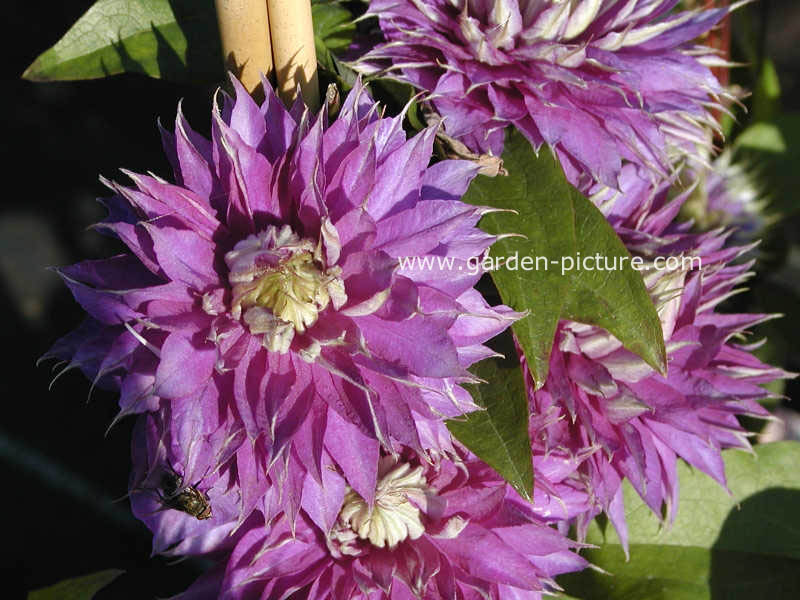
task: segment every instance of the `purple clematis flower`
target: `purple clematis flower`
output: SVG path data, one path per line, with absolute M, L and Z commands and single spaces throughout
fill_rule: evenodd
M 706 127 L 717 127 L 711 108 L 721 108 L 720 99 L 729 96 L 707 67 L 724 64 L 710 49 L 696 46 L 693 41 L 714 26 L 730 9 L 673 13 L 677 0 L 372 0 L 368 13 L 378 17 L 385 42 L 370 50 L 353 64 L 359 72 L 394 77 L 428 93 L 431 104 L 444 118 L 446 132 L 477 152 L 502 153 L 505 127 L 514 124 L 537 149 L 545 142 L 554 149 L 571 182 L 584 190 L 595 180 L 618 189 L 617 177 L 624 162 L 634 162 L 649 179 L 657 180 L 669 176 L 674 155 L 695 154 L 709 144 Z
M 249 444 L 260 470 L 266 473 L 293 445 L 308 468 L 318 467 L 328 436 L 338 438 L 337 459 L 345 474 L 373 489 L 378 476 L 376 469 L 363 471 L 360 461 L 377 465 L 380 448 L 398 442 L 416 449 L 436 448 L 445 436 L 444 419 L 477 409 L 460 383 L 475 380 L 465 368 L 493 352 L 481 344 L 507 327 L 518 315 L 504 307 L 491 308 L 473 287 L 479 276 L 466 268 L 468 258 L 481 255 L 495 240 L 475 227 L 485 210 L 458 201 L 477 171 L 473 163 L 446 160 L 429 167 L 435 130 L 427 130 L 408 140 L 401 126 L 403 117 L 384 118 L 359 82 L 350 94 L 335 122 L 328 125 L 325 111 L 314 118 L 299 100 L 288 113 L 270 88 L 259 107 L 234 79 L 237 96 L 214 108 L 210 142 L 191 130 L 179 111 L 174 135 L 164 131 L 164 145 L 175 170 L 175 184 L 157 177 L 129 173 L 134 189 L 106 182 L 117 194 L 106 202 L 110 216 L 96 228 L 113 233 L 129 247 L 132 253 L 62 268 L 59 272 L 89 317 L 82 327 L 58 342 L 48 354 L 81 369 L 96 383 L 120 390 L 121 416 L 158 410 L 179 429 L 198 415 L 214 415 L 208 433 L 224 425 L 225 436 Z M 400 259 L 406 256 L 447 259 L 426 269 L 401 270 Z M 253 501 L 249 498 L 237 521 L 245 519 Z M 196 470 L 180 483 L 195 481 Z
M 268 473 L 262 468 L 253 445 L 241 442 L 244 435 L 232 419 L 224 418 L 224 403 L 219 404 L 219 411 L 195 411 L 191 399 L 166 402 L 162 410 L 139 415 L 133 438 L 133 469 L 129 493 L 134 514 L 146 524 L 154 534 L 153 553 L 173 556 L 223 554 L 231 549 L 244 531 L 257 524 L 283 519 L 294 529 L 303 511 L 314 520 L 333 520 L 347 500 L 363 499 L 372 506 L 378 502 L 386 475 L 384 466 L 390 457 L 383 451 L 379 463 L 372 464 L 367 454 L 362 455 L 347 442 L 348 426 L 333 408 L 328 407 L 326 419 L 339 434 L 324 437 L 320 450 L 320 462 L 313 463 L 303 456 L 303 446 L 295 445 L 284 453 Z M 593 506 L 581 479 L 575 475 L 580 461 L 571 460 L 562 452 L 538 453 L 534 458 L 537 480 L 532 503 L 526 502 L 527 509 L 539 522 L 555 525 L 566 534 L 569 521 L 589 512 Z M 444 432 L 439 440 L 442 450 L 419 454 L 415 464 L 435 465 L 437 456 L 451 457 L 461 466 L 465 450 Z M 490 469 L 470 457 L 466 462 L 487 475 Z M 391 456 L 410 455 L 406 447 L 396 444 Z M 492 485 L 499 485 L 501 479 L 492 474 Z M 350 479 L 344 480 L 344 472 L 351 472 Z
M 532 379 L 527 377 L 532 412 L 531 435 L 543 444 L 545 454 L 551 448 L 583 458 L 577 470 L 583 477 L 596 506 L 578 521 L 581 529 L 600 511 L 606 511 L 625 544 L 627 539 L 621 482 L 627 478 L 648 506 L 660 516 L 665 505 L 669 521 L 675 518 L 678 500 L 677 460 L 678 456 L 725 486 L 725 470 L 720 451 L 724 448 L 750 449 L 747 435 L 736 416 L 771 417 L 758 401 L 771 396 L 760 384 L 790 375 L 760 362 L 750 353 L 758 344 L 742 345 L 747 329 L 773 316 L 758 314 L 722 314 L 715 308 L 734 293 L 737 285 L 748 278 L 752 262 L 730 264 L 750 247 L 726 247 L 727 234 L 718 230 L 702 234 L 688 233 L 689 224 L 676 224 L 675 217 L 688 192 L 670 202 L 668 182 L 654 191 L 650 183 L 640 179 L 630 165 L 622 172 L 623 193 L 598 189 L 594 199 L 633 254 L 645 260 L 644 278 L 658 309 L 668 353 L 668 376 L 661 376 L 601 328 L 570 322 L 560 323 L 547 379 L 543 387 L 535 391 Z
M 533 505 L 519 497 L 492 469 L 459 448 L 452 452 L 421 455 L 405 447 L 394 454 L 383 454 L 375 465 L 378 476 L 369 501 L 353 489 L 332 456 L 325 452 L 320 475 L 309 475 L 297 495 L 285 498 L 285 512 L 242 529 L 230 554 L 178 598 L 187 599 L 226 599 L 289 598 L 350 600 L 358 598 L 427 599 L 449 598 L 540 599 L 543 592 L 557 589 L 553 576 L 583 569 L 588 563 L 572 552 L 578 545 L 566 538 L 537 514 Z
M 690 196 L 685 205 L 685 213 L 694 219 L 695 227 L 702 230 L 708 230 L 719 227 L 725 227 L 733 230 L 729 243 L 743 245 L 749 244 L 760 238 L 767 227 L 774 222 L 775 218 L 766 212 L 769 202 L 764 190 L 758 181 L 757 169 L 752 166 L 734 159 L 734 152 L 729 149 L 722 153 L 708 165 L 693 165 L 680 177 L 691 186 L 699 183 Z

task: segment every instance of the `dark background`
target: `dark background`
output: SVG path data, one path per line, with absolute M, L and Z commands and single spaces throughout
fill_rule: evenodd
M 186 562 L 171 566 L 161 558 L 150 558 L 150 532 L 130 516 L 127 501 L 111 502 L 127 493 L 131 420 L 125 420 L 104 435 L 117 410 L 114 396 L 97 390 L 87 404 L 88 382 L 77 372 L 67 373 L 48 391 L 52 364 L 35 366 L 36 359 L 58 338 L 80 323 L 83 315 L 57 276 L 44 267 L 111 255 L 121 249 L 112 241 L 85 228 L 105 215 L 95 198 L 106 194 L 96 176 L 122 179 L 118 167 L 169 175 L 156 127 L 158 116 L 170 129 L 178 99 L 184 98 L 184 110 L 194 128 L 208 130 L 210 90 L 176 85 L 139 76 L 121 76 L 90 82 L 35 84 L 20 80 L 22 71 L 60 36 L 92 4 L 91 0 L 31 1 L 9 5 L 5 11 L 8 49 L 3 60 L 3 110 L 0 116 L 3 190 L 0 212 L 0 289 L 3 409 L 0 425 L 0 514 L 2 518 L 0 564 L 3 597 L 24 597 L 23 591 L 106 568 L 121 568 L 129 573 L 98 597 L 113 598 L 148 598 L 168 596 L 183 590 L 198 572 L 198 564 Z M 776 62 L 781 79 L 784 110 L 800 110 L 800 63 L 796 44 L 800 36 L 800 4 L 794 0 L 762 1 L 752 12 L 768 53 Z M 784 264 L 797 234 L 797 218 L 785 220 L 776 233 L 774 262 Z M 797 345 L 791 342 L 779 361 L 790 368 L 800 369 Z M 766 28 L 761 30 L 761 19 L 770 9 Z M 788 328 L 788 339 L 800 332 Z

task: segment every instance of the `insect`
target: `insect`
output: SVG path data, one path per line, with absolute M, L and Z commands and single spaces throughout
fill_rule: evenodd
M 208 496 L 193 486 L 183 487 L 182 478 L 174 472 L 163 472 L 160 488 L 158 492 L 161 501 L 165 507 L 181 511 L 190 515 L 201 521 L 212 517 L 212 508 Z

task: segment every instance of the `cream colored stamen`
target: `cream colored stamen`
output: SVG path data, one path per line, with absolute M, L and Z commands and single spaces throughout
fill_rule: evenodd
M 351 529 L 361 540 L 367 540 L 373 545 L 380 548 L 393 548 L 399 543 L 407 539 L 418 539 L 425 531 L 419 506 L 425 506 L 426 496 L 429 491 L 422 467 L 411 468 L 407 463 L 396 463 L 392 457 L 385 457 L 381 462 L 374 505 L 371 509 L 361 496 L 351 489 L 347 492 L 339 518 L 340 526 Z
M 272 351 L 287 352 L 296 331 L 302 334 L 317 321 L 320 312 L 332 304 L 337 309 L 347 302 L 339 266 L 325 269 L 315 255 L 315 245 L 309 240 L 300 239 L 287 225 L 280 229 L 273 227 L 240 241 L 225 257 L 229 270 L 229 281 L 233 289 L 231 316 L 237 319 L 243 316 L 252 334 L 264 334 L 264 345 Z

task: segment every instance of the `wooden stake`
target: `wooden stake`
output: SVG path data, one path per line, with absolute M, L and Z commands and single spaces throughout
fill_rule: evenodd
M 731 61 L 731 15 L 727 14 L 717 26 L 709 32 L 708 37 L 707 45 L 721 52 L 720 57 L 728 61 Z M 723 86 L 728 86 L 730 82 L 730 69 L 723 67 L 712 67 L 712 72 L 717 78 Z M 719 8 L 729 5 L 729 0 L 706 0 L 705 7 L 707 9 Z
M 314 111 L 320 107 L 320 98 L 317 74 L 317 62 L 310 0 L 267 0 L 269 14 L 272 49 L 278 84 L 278 92 L 287 104 L 295 99 L 297 86 L 300 86 L 305 103 Z
M 273 70 L 272 52 L 270 43 L 268 11 L 265 0 L 215 0 L 222 45 L 226 67 L 235 74 L 250 93 L 256 96 L 262 96 L 261 83 L 261 72 L 270 77 Z

